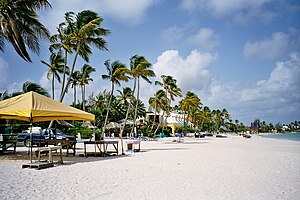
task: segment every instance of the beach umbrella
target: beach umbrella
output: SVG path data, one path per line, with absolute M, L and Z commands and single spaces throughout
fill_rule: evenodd
M 117 121 L 118 124 L 123 125 L 125 124 L 125 119 L 120 119 L 122 120 Z M 128 125 L 133 125 L 133 121 L 129 120 L 127 120 L 126 123 Z
M 85 112 L 52 99 L 34 92 L 29 92 L 1 101 L 0 102 L 0 119 L 14 119 L 26 121 L 30 123 L 32 128 L 32 123 L 35 122 L 47 121 L 56 120 L 76 120 L 95 121 L 95 115 Z M 31 163 L 32 161 L 32 145 L 31 143 L 30 158 Z M 32 141 L 32 133 L 30 133 L 30 141 Z
M 89 121 L 84 121 L 86 122 L 83 122 L 82 126 L 84 127 L 85 126 L 90 129 L 97 129 L 98 127 L 94 125 Z
M 110 129 L 119 128 L 122 126 L 116 122 L 111 122 L 109 123 L 105 126 L 106 129 Z

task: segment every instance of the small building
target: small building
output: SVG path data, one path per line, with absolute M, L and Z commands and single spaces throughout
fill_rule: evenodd
M 163 112 L 157 113 L 156 114 L 152 112 L 148 112 L 147 114 L 146 112 L 146 121 L 152 120 L 150 121 L 156 120 L 154 121 L 158 124 L 161 123 L 162 125 L 166 125 L 168 129 L 170 129 L 172 134 L 174 135 L 177 127 L 183 127 L 184 125 L 184 121 L 186 116 L 185 114 L 171 113 L 170 116 L 163 115 Z

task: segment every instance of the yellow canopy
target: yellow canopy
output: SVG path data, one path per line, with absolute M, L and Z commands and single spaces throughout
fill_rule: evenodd
M 72 107 L 65 104 L 44 96 L 34 92 L 28 92 L 26 93 L 6 100 L 0 101 L 0 118 L 7 119 L 16 119 L 31 122 L 36 122 L 56 120 L 78 120 L 95 121 L 95 115 L 80 110 Z

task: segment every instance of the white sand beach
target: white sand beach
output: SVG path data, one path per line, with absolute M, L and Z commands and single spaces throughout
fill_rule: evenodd
M 98 157 L 64 157 L 65 164 L 41 170 L 29 169 L 22 169 L 22 164 L 26 164 L 29 160 L 8 160 L 6 156 L 0 155 L 0 199 L 4 200 L 9 199 L 66 199 L 79 200 L 86 199 L 90 200 L 97 199 L 133 199 L 137 200 L 146 199 L 150 200 L 163 199 L 231 199 L 267 200 L 278 199 L 295 200 L 300 198 L 300 142 L 253 137 L 249 140 L 238 136 L 231 136 L 227 138 L 201 138 L 197 139 L 185 138 L 184 143 L 172 143 L 168 140 L 154 141 L 142 141 L 141 152 L 133 153 L 128 153 L 124 156 Z M 78 144 L 78 153 L 82 152 L 82 144 Z

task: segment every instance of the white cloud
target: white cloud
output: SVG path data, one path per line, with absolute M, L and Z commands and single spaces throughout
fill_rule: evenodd
M 103 13 L 108 15 L 111 17 L 126 23 L 137 24 L 141 23 L 146 15 L 147 11 L 147 9 L 155 3 L 155 1 L 151 0 L 138 0 L 140 1 L 132 0 L 121 0 L 123 1 L 115 0 L 111 0 L 109 1 L 101 1 L 101 7 L 99 6 L 100 9 Z M 104 8 L 106 9 L 102 9 L 100 8 Z
M 8 71 L 9 65 L 5 60 L 0 57 L 0 72 L 1 76 L 0 81 L 0 90 L 5 90 L 5 89 L 7 85 L 7 81 Z
M 193 35 L 188 38 L 187 37 L 187 42 L 192 45 L 199 46 L 199 47 L 209 51 L 213 50 L 214 48 L 218 46 L 219 40 L 218 42 L 218 37 L 211 28 L 202 28 L 196 33 L 198 34 Z
M 53 33 L 56 31 L 56 28 L 60 22 L 64 21 L 64 13 L 71 11 L 75 13 L 80 12 L 84 10 L 91 10 L 97 12 L 101 16 L 106 18 L 107 17 L 120 22 L 127 24 L 135 25 L 139 24 L 144 21 L 148 9 L 158 1 L 154 0 L 141 0 L 137 1 L 133 0 L 121 0 L 123 1 L 115 0 L 108 0 L 110 1 L 102 0 L 49 0 L 53 8 L 42 12 L 40 17 L 45 26 Z
M 288 61 L 276 63 L 273 70 L 268 78 L 264 80 L 260 80 L 256 82 L 238 82 L 222 83 L 218 82 L 216 77 L 209 71 L 209 67 L 215 60 L 217 56 L 207 53 L 199 52 L 196 50 L 193 51 L 184 59 L 177 50 L 169 50 L 164 52 L 157 58 L 157 62 L 153 66 L 158 79 L 163 74 L 172 76 L 178 81 L 178 85 L 183 91 L 183 95 L 188 91 L 194 91 L 200 98 L 204 105 L 208 105 L 212 109 L 219 109 L 226 108 L 231 114 L 233 119 L 237 119 L 249 125 L 251 120 L 259 118 L 268 122 L 276 123 L 280 121 L 284 123 L 299 119 L 300 115 L 300 53 L 293 53 Z M 147 84 L 142 84 L 142 98 L 146 103 L 148 98 L 153 95 L 158 88 L 151 87 Z
M 207 66 L 217 59 L 217 56 L 209 53 L 205 53 L 194 50 L 185 58 L 179 55 L 179 52 L 175 50 L 169 50 L 164 52 L 157 58 L 157 62 L 153 66 L 154 70 L 159 80 L 161 75 L 169 75 L 174 77 L 177 81 L 178 86 L 182 89 L 184 93 L 188 91 L 199 90 L 205 90 L 213 82 L 213 78 L 211 74 L 207 68 Z
M 271 73 L 268 79 L 255 82 L 257 83 L 226 84 L 224 85 L 216 84 L 211 87 L 211 96 L 205 98 L 208 104 L 214 107 L 224 107 L 229 109 L 235 117 L 247 121 L 257 118 L 274 120 L 270 122 L 276 123 L 283 119 L 287 120 L 286 122 L 298 119 L 300 116 L 300 60 L 300 53 L 293 53 L 288 61 L 282 62 L 277 62 L 275 67 Z
M 173 26 L 166 29 L 163 29 L 161 32 L 161 36 L 164 43 L 168 45 L 172 45 L 176 44 L 179 40 L 181 40 L 183 36 L 184 28 L 181 28 L 177 26 Z
M 248 58 L 257 58 L 267 59 L 271 60 L 279 58 L 279 57 L 287 52 L 290 48 L 289 35 L 285 33 L 281 32 L 276 32 L 275 34 L 274 32 L 270 38 L 265 38 L 264 40 L 251 42 L 249 41 L 248 40 L 244 46 L 244 56 Z

